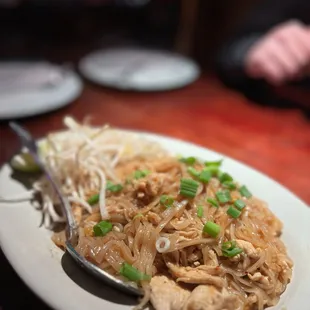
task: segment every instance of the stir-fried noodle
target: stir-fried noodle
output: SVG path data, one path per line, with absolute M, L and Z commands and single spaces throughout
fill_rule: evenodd
M 69 131 L 59 134 L 49 134 L 43 146 L 45 163 L 60 183 L 71 204 L 75 218 L 81 230 L 77 250 L 89 260 L 110 273 L 126 281 L 132 281 L 144 289 L 145 295 L 138 307 L 142 307 L 149 302 L 157 309 L 259 309 L 276 304 L 292 277 L 292 262 L 287 255 L 285 247 L 280 239 L 282 224 L 268 208 L 266 204 L 253 196 L 247 188 L 239 184 L 228 174 L 221 171 L 219 162 L 205 163 L 194 158 L 178 158 L 170 155 L 156 143 L 145 140 L 138 135 L 105 127 L 97 129 L 78 124 L 69 117 L 65 121 Z M 33 186 L 41 196 L 47 225 L 66 221 L 57 209 L 58 202 L 46 179 L 42 178 Z M 64 232 L 53 235 L 53 241 L 60 246 L 64 246 Z

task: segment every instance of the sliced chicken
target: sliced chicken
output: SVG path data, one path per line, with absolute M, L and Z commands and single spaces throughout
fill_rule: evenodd
M 202 256 L 201 251 L 195 251 L 188 256 L 188 261 L 189 263 L 193 263 L 198 262 L 201 258 Z
M 175 265 L 171 263 L 166 263 L 171 273 L 177 282 L 181 282 L 195 284 L 209 284 L 214 285 L 218 287 L 224 287 L 225 283 L 224 279 L 220 277 L 223 273 L 222 269 L 219 267 L 204 266 L 204 265 L 195 268 L 189 267 L 182 267 Z
M 247 301 L 247 303 L 249 306 L 250 307 L 257 302 L 258 299 L 256 295 L 252 293 L 248 296 Z
M 212 250 L 208 249 L 208 247 L 206 247 L 202 249 L 203 256 L 204 260 L 204 264 L 208 266 L 217 266 L 219 265 L 216 253 Z
M 142 204 L 143 205 L 150 203 L 154 197 L 160 193 L 162 186 L 163 181 L 161 175 L 156 173 L 152 173 L 152 174 L 134 182 L 133 184 L 134 188 L 134 197 L 138 199 Z
M 146 216 L 148 221 L 157 226 L 160 222 L 161 221 L 161 217 L 156 213 L 151 211 L 149 211 Z
M 255 259 L 259 258 L 260 254 L 260 249 L 256 249 L 250 242 L 238 239 L 236 241 L 237 246 L 242 249 L 243 249 L 244 253 L 248 255 L 251 258 L 255 258 Z
M 214 286 L 206 285 L 200 285 L 195 288 L 192 292 L 190 296 L 181 310 L 234 310 L 238 308 L 238 301 L 237 297 L 226 292 L 221 292 L 217 290 Z
M 150 299 L 152 304 L 156 310 L 180 310 L 190 296 L 190 292 L 182 288 L 174 281 L 165 276 L 156 276 L 152 278 L 150 283 L 151 289 L 151 294 Z
M 269 280 L 267 276 L 263 276 L 260 272 L 255 272 L 253 275 L 249 274 L 248 273 L 248 277 L 254 282 L 257 282 L 262 284 L 264 285 L 268 285 L 270 284 Z

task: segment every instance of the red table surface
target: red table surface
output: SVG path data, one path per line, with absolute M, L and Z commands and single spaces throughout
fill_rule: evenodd
M 92 117 L 92 124 L 97 125 L 107 123 L 119 127 L 149 131 L 174 137 L 193 142 L 235 158 L 263 172 L 286 186 L 310 205 L 309 177 L 310 173 L 310 121 L 299 109 L 281 109 L 270 107 L 265 107 L 249 102 L 239 94 L 224 88 L 215 78 L 204 76 L 189 87 L 175 91 L 160 93 L 147 93 L 119 92 L 94 86 L 86 83 L 84 90 L 80 98 L 70 105 L 60 110 L 41 116 L 20 120 L 21 124 L 25 126 L 38 138 L 43 136 L 50 131 L 61 129 L 64 115 L 71 115 L 80 120 L 88 116 Z M 49 309 L 30 292 L 20 281 L 0 252 L 0 262 L 5 279 L 11 279 L 0 293 L 0 309 L 2 301 L 4 309 Z M 0 127 L 0 164 L 4 164 L 19 147 L 19 141 L 9 129 L 7 122 L 1 122 Z M 16 299 L 16 290 L 22 298 Z

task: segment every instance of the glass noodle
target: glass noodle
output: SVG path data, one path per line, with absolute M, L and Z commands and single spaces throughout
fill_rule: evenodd
M 199 301 L 203 309 L 262 309 L 276 304 L 292 276 L 292 263 L 280 238 L 282 224 L 262 201 L 252 196 L 250 189 L 234 180 L 233 176 L 221 170 L 221 161 L 203 162 L 193 157 L 179 158 L 170 155 L 157 144 L 133 133 L 112 129 L 107 126 L 96 129 L 67 117 L 64 122 L 68 129 L 61 133 L 51 133 L 41 146 L 43 159 L 60 183 L 71 204 L 75 218 L 80 227 L 80 236 L 77 250 L 90 261 L 117 277 L 142 287 L 146 293 L 137 308 L 142 308 L 149 302 L 157 309 L 195 309 L 195 303 Z M 41 195 L 47 227 L 65 221 L 57 209 L 58 201 L 44 176 L 33 187 Z M 64 247 L 64 232 L 54 234 L 53 240 L 59 247 Z

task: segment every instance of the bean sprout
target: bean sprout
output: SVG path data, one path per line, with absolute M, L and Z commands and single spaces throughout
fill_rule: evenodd
M 160 156 L 166 153 L 160 146 L 152 141 L 146 141 L 138 135 L 133 133 L 112 129 L 108 126 L 96 128 L 77 123 L 72 117 L 65 117 L 64 122 L 68 130 L 56 133 L 49 134 L 45 140 L 39 142 L 40 154 L 47 167 L 61 187 L 62 191 L 72 205 L 79 205 L 86 213 L 92 213 L 92 208 L 86 200 L 92 195 L 99 194 L 99 208 L 102 219 L 107 219 L 110 217 L 106 204 L 106 184 L 107 180 L 117 183 L 121 182 L 115 172 L 115 167 L 120 161 L 130 159 L 138 152 L 143 157 L 148 158 L 148 155 L 156 153 Z M 17 196 L 8 198 L 0 197 L 0 202 L 18 202 L 31 199 L 30 194 L 40 194 L 42 201 L 43 223 L 45 227 L 50 227 L 55 223 L 61 223 L 65 221 L 64 217 L 56 211 L 55 206 L 59 204 L 59 200 L 55 194 L 47 179 L 43 176 L 40 180 L 36 181 L 33 185 L 33 190 L 21 197 Z M 22 152 L 28 152 L 24 148 Z

